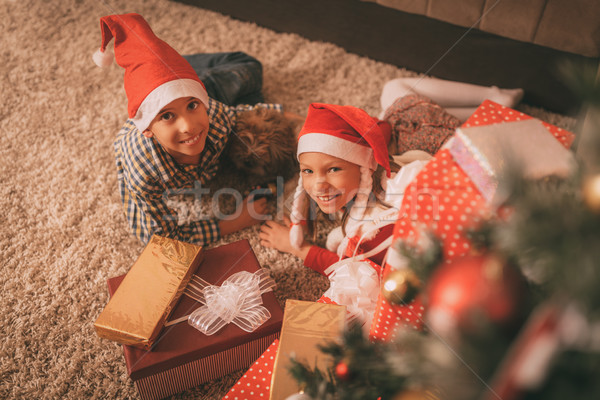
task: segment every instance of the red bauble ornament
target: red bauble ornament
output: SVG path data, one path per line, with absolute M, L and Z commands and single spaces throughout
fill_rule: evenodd
M 349 379 L 350 375 L 350 371 L 346 362 L 342 361 L 341 361 L 336 365 L 335 369 L 335 373 L 337 378 L 343 381 L 345 381 Z
M 429 328 L 441 334 L 457 332 L 468 333 L 477 333 L 478 328 L 491 325 L 495 328 L 504 329 L 511 333 L 520 326 L 528 308 L 527 289 L 524 279 L 520 271 L 504 262 L 498 257 L 492 254 L 483 254 L 463 257 L 452 261 L 439 267 L 431 276 L 426 290 L 427 312 L 426 316 Z

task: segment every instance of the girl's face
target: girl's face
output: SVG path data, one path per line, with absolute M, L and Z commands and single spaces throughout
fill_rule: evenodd
M 208 115 L 205 107 L 201 101 L 194 97 L 188 97 L 174 100 L 162 109 L 153 120 L 148 128 L 142 133 L 147 137 L 154 137 L 169 154 L 180 164 L 197 164 L 200 160 L 201 154 L 204 148 L 209 126 Z
M 299 159 L 300 168 L 304 189 L 308 194 L 317 204 L 322 211 L 328 214 L 334 213 L 346 206 L 348 202 L 352 200 L 358 191 L 360 180 L 360 166 L 339 158 L 322 153 L 313 152 L 301 153 Z

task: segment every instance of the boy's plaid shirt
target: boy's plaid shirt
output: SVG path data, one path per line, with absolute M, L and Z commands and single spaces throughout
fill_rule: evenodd
M 195 244 L 205 245 L 221 238 L 217 219 L 213 218 L 202 219 L 179 225 L 177 219 L 177 211 L 169 208 L 166 202 L 168 193 L 172 193 L 182 189 L 191 189 L 198 185 L 205 186 L 216 174 L 218 167 L 218 160 L 233 130 L 238 112 L 250 110 L 255 106 L 243 105 L 231 107 L 209 98 L 208 114 L 210 125 L 205 147 L 198 165 L 179 165 L 162 147 L 154 138 L 147 138 L 136 128 L 132 120 L 127 120 L 117 135 L 114 145 L 120 195 L 128 223 L 133 232 L 143 243 L 147 243 L 152 235 L 156 234 Z M 258 106 L 282 111 L 281 104 L 259 104 Z

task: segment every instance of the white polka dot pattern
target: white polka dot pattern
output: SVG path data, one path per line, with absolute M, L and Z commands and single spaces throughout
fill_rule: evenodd
M 277 338 L 250 368 L 246 372 L 224 397 L 223 400 L 246 400 L 269 399 L 272 372 L 279 343 Z

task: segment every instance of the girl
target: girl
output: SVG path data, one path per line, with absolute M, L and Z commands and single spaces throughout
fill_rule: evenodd
M 297 151 L 300 168 L 300 176 L 289 220 L 285 219 L 285 225 L 270 220 L 262 226 L 260 236 L 262 245 L 293 254 L 304 260 L 304 265 L 324 275 L 329 275 L 328 267 L 337 262 L 341 258 L 359 254 L 368 254 L 371 261 L 381 265 L 392 235 L 393 224 L 398 214 L 398 209 L 389 206 L 384 196 L 385 177 L 390 177 L 392 171 L 398 171 L 398 164 L 390 163 L 387 147 L 390 136 L 389 125 L 369 116 L 365 111 L 354 107 L 313 103 L 309 108 L 305 123 L 299 134 Z M 321 212 L 331 215 L 341 214 L 342 225 L 328 236 L 327 249 L 313 245 L 304 239 L 305 230 L 312 230 L 314 219 L 307 214 L 315 203 Z M 402 169 L 407 184 L 423 165 L 412 163 Z

